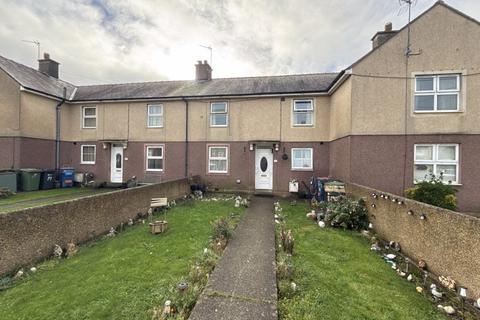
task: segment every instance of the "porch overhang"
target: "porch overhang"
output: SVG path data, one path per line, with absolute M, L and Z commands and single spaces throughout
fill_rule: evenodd
M 122 149 L 126 149 L 128 145 L 128 140 L 99 140 L 99 142 L 101 142 L 103 146 L 103 149 L 107 149 L 109 145 L 112 146 L 120 146 L 124 148 Z

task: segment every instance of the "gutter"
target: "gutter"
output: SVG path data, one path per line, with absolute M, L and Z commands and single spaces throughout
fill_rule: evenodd
M 185 178 L 188 178 L 188 171 L 189 165 L 188 167 L 189 157 L 189 150 L 188 135 L 189 131 L 188 131 L 189 111 L 189 105 L 188 101 L 184 96 L 182 99 L 185 103 Z
M 342 71 L 332 83 L 332 84 L 328 89 L 328 94 L 330 95 L 339 87 L 346 81 L 351 74 L 352 76 L 352 69 L 350 68 Z
M 63 89 L 63 97 L 56 105 L 56 127 L 55 148 L 55 170 L 58 172 L 60 165 L 60 127 L 61 121 L 60 116 L 61 116 L 60 112 L 61 106 L 65 103 L 66 99 L 66 92 L 67 90 L 65 86 Z

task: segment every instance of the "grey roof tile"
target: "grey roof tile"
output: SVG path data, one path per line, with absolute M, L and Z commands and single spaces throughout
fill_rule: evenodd
M 337 76 L 337 73 L 324 73 L 322 74 L 312 74 L 258 77 L 232 78 L 219 78 L 208 81 L 195 81 L 191 80 L 183 81 L 168 81 L 104 85 L 84 86 L 79 86 L 74 99 L 78 101 L 99 100 L 136 99 L 168 98 L 179 97 L 227 96 L 296 93 L 323 92 L 327 91 Z
M 232 78 L 219 78 L 208 81 L 196 81 L 192 80 L 178 81 L 165 81 L 132 83 L 80 86 L 75 86 L 69 83 L 49 76 L 31 68 L 0 56 L 0 67 L 21 85 L 29 89 L 57 97 L 63 97 L 63 87 L 67 87 L 67 99 L 75 92 L 72 101 L 120 100 L 125 99 L 142 99 L 192 97 L 223 97 L 243 95 L 251 95 L 324 92 L 328 90 L 338 75 L 337 73 L 324 73 L 293 75 Z
M 67 87 L 67 98 L 71 96 L 75 88 L 74 85 L 62 80 L 49 76 L 34 69 L 1 56 L 0 57 L 0 69 L 2 69 L 21 85 L 26 88 L 52 96 L 62 98 L 63 96 L 63 88 Z

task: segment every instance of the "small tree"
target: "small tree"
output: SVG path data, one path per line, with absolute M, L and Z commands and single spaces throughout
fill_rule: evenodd
M 426 175 L 426 179 L 422 181 L 418 181 L 415 187 L 405 190 L 406 197 L 417 201 L 422 202 L 443 208 L 453 210 L 455 210 L 457 206 L 457 199 L 456 194 L 457 190 L 453 187 L 450 181 L 447 184 L 443 182 L 443 173 L 437 176 L 431 172 Z

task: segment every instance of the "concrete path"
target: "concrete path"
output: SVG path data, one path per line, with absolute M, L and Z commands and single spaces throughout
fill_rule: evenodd
M 275 244 L 275 230 L 273 216 L 273 198 L 254 197 L 243 218 L 240 222 L 233 238 L 228 245 L 219 263 L 212 274 L 206 287 L 190 316 L 189 320 L 211 320 L 220 319 L 224 320 L 277 319 L 277 300 Z

